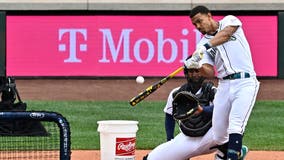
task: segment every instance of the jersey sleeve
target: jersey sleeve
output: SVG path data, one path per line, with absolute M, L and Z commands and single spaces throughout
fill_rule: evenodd
M 214 66 L 214 60 L 212 56 L 211 56 L 209 52 L 206 52 L 203 57 L 201 61 L 200 60 L 200 64 L 209 64 L 213 66 Z
M 214 106 L 212 105 L 208 106 L 203 106 L 203 112 L 201 112 L 202 116 L 208 119 L 211 119 L 213 114 L 213 110 Z
M 221 28 L 224 28 L 228 26 L 242 26 L 242 22 L 236 17 L 232 15 L 227 15 L 229 16 L 225 16 L 221 21 L 221 26 L 222 24 Z
M 173 97 L 173 93 L 179 89 L 181 87 L 176 87 L 178 88 L 174 88 L 170 93 L 167 100 L 166 106 L 164 108 L 164 112 L 170 114 L 172 114 L 172 107 Z

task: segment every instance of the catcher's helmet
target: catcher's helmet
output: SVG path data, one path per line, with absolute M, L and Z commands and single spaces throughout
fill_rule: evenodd
M 189 84 L 194 83 L 201 84 L 205 79 L 204 77 L 199 74 L 193 74 L 189 75 L 189 72 L 193 73 L 194 72 L 200 72 L 196 69 L 187 69 L 184 65 L 184 74 L 187 80 L 187 81 Z M 191 59 L 191 55 L 186 59 L 187 61 L 190 57 Z

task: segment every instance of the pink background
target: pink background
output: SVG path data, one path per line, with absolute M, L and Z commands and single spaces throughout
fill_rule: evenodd
M 183 64 L 182 61 L 186 56 L 192 53 L 198 40 L 192 24 L 188 16 L 7 16 L 7 75 L 14 76 L 135 76 L 139 75 L 148 76 L 165 76 L 173 71 Z M 246 34 L 251 47 L 254 64 L 258 76 L 277 76 L 277 16 L 237 16 L 241 19 Z M 70 56 L 70 34 L 67 32 L 61 35 L 58 33 L 64 29 L 76 29 L 76 44 L 72 46 L 76 48 L 76 58 L 82 62 L 63 62 Z M 109 42 L 113 42 L 114 49 L 111 51 L 109 47 Z M 124 42 L 120 43 L 122 31 L 124 31 Z M 107 30 L 109 35 L 108 41 L 104 41 Z M 159 61 L 158 55 L 164 56 L 164 61 Z M 58 49 L 65 44 L 65 49 Z M 172 53 L 177 53 L 175 58 Z M 102 62 L 103 58 L 108 61 Z M 215 17 L 219 19 L 222 17 Z

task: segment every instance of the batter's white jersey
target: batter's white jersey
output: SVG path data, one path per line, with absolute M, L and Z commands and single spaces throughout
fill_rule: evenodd
M 217 77 L 222 78 L 226 76 L 234 73 L 243 72 L 247 72 L 253 77 L 256 75 L 254 69 L 249 45 L 242 28 L 242 24 L 240 20 L 234 16 L 230 15 L 225 17 L 219 22 L 219 26 L 218 31 L 222 30 L 228 26 L 239 26 L 235 33 L 232 36 L 229 41 L 223 44 L 216 47 L 210 49 L 201 61 L 201 64 L 207 63 L 215 66 L 218 73 Z M 203 45 L 209 41 L 214 36 L 209 35 L 205 35 L 200 41 L 198 45 Z
M 256 78 L 249 45 L 242 28 L 242 23 L 237 17 L 229 15 L 220 20 L 218 31 L 222 30 L 228 26 L 239 26 L 228 42 L 223 43 L 223 44 L 212 48 L 205 53 L 203 59 L 199 62 L 202 64 L 210 64 L 216 67 L 217 75 L 219 81 L 217 91 L 214 100 L 214 107 L 212 121 L 212 127 L 214 135 L 214 141 L 218 144 L 222 144 L 226 142 L 229 134 L 235 133 L 239 134 L 243 134 L 246 125 L 255 102 L 259 87 L 259 83 Z M 198 44 L 203 45 L 209 41 L 214 36 L 205 35 Z M 237 79 L 228 79 L 224 80 L 223 78 L 232 74 L 238 74 Z

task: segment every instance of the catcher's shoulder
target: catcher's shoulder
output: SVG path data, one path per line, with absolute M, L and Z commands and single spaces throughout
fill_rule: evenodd
M 208 81 L 204 81 L 202 84 L 202 88 L 207 91 L 212 90 L 216 90 L 217 88 L 214 83 L 213 81 L 207 80 Z

